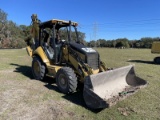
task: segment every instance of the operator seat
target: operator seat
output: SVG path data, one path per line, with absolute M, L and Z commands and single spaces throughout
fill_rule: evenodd
M 45 31 L 43 32 L 45 33 L 43 47 L 45 52 L 47 56 L 50 60 L 54 59 L 54 51 L 52 47 L 48 44 L 49 33 Z
M 51 60 L 54 58 L 54 51 L 52 47 L 47 44 L 49 43 L 45 42 L 44 45 L 44 50 L 48 58 Z

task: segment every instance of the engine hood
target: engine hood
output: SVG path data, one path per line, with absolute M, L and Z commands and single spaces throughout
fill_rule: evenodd
M 97 51 L 91 48 L 85 46 L 85 45 L 73 42 L 70 42 L 70 47 L 79 52 L 83 54 L 97 53 L 99 53 Z

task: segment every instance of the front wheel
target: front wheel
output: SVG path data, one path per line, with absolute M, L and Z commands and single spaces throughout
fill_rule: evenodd
M 156 57 L 154 60 L 154 63 L 159 64 L 160 64 L 160 57 Z
M 58 87 L 61 92 L 67 94 L 75 92 L 77 87 L 77 79 L 76 75 L 72 69 L 68 67 L 62 67 L 64 68 L 60 68 L 57 73 L 56 78 L 56 82 Z

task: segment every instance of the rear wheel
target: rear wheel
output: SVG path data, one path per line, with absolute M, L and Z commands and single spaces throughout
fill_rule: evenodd
M 60 68 L 57 73 L 56 78 L 56 82 L 58 87 L 61 92 L 66 94 L 75 92 L 77 87 L 77 79 L 76 75 L 72 69 L 68 67 L 62 67 L 64 68 Z
M 37 57 L 34 57 L 32 63 L 32 73 L 35 79 L 39 80 L 43 80 L 45 76 L 45 72 L 46 68 L 42 61 Z

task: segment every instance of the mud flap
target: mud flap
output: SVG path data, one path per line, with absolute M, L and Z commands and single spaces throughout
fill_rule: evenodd
M 129 93 L 134 93 L 134 92 L 139 89 L 134 89 L 138 87 L 139 88 L 142 86 L 146 85 L 147 82 L 144 80 L 136 76 L 133 65 L 128 65 L 130 66 L 127 66 L 104 72 L 99 73 L 94 75 L 87 76 L 85 79 L 84 84 L 83 96 L 86 104 L 88 107 L 93 109 L 104 108 L 111 106 L 111 102 L 108 102 L 113 100 L 110 99 L 114 99 L 122 93 L 124 92 Z M 113 101 L 115 102 L 120 99 L 119 98 L 116 100 Z M 132 92 L 129 91 L 133 90 L 132 91 Z

